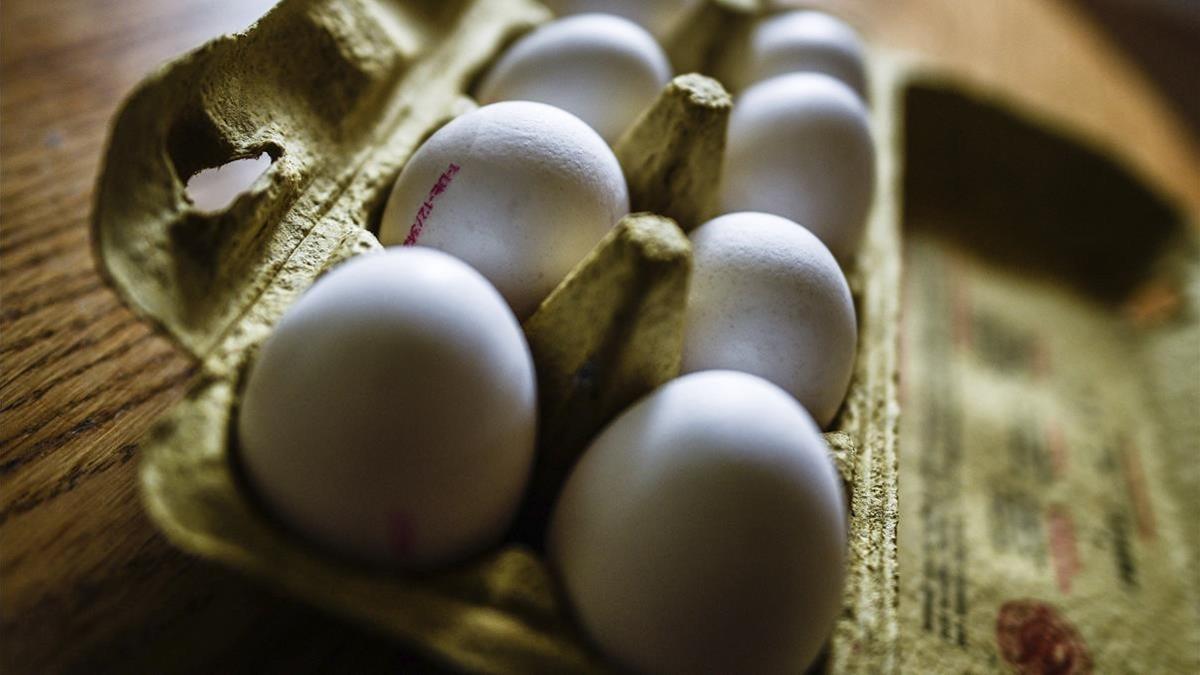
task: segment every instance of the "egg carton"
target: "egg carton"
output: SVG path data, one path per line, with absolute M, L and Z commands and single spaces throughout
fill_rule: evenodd
M 197 360 L 200 374 L 183 401 L 156 423 L 141 445 L 140 477 L 144 504 L 156 525 L 182 550 L 225 564 L 284 592 L 393 636 L 447 667 L 478 672 L 604 672 L 612 669 L 581 634 L 535 543 L 559 484 L 590 438 L 629 404 L 678 374 L 691 251 L 685 232 L 716 214 L 716 196 L 731 98 L 717 80 L 695 73 L 674 78 L 614 147 L 628 180 L 633 209 L 558 286 L 523 326 L 536 363 L 541 421 L 537 459 L 528 500 L 507 542 L 466 562 L 432 573 L 402 574 L 343 559 L 287 531 L 255 498 L 240 471 L 234 429 L 245 368 L 286 309 L 320 275 L 346 258 L 381 248 L 374 232 L 392 182 L 420 143 L 448 120 L 477 106 L 467 92 L 505 46 L 552 15 L 533 0 L 284 0 L 245 33 L 216 39 L 148 76 L 125 101 L 114 121 L 96 192 L 92 224 L 98 268 L 125 303 Z M 896 392 L 899 261 L 895 134 L 898 73 L 885 58 L 872 60 L 874 133 L 881 150 L 877 194 L 864 242 L 847 269 L 859 319 L 859 353 L 849 393 L 826 439 L 846 485 L 850 517 L 844 607 L 829 644 L 824 667 L 835 672 L 880 672 L 896 665 L 897 532 Z M 678 72 L 719 72 L 727 37 L 762 9 L 757 1 L 715 0 L 700 5 L 665 44 Z M 222 212 L 202 212 L 186 197 L 185 182 L 198 171 L 264 153 L 272 159 L 269 169 Z

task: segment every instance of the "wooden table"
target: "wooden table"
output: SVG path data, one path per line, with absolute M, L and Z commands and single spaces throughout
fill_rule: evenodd
M 154 66 L 213 35 L 242 28 L 273 3 L 266 0 L 5 0 L 0 7 L 0 415 L 0 666 L 4 673 L 85 672 L 221 672 L 394 670 L 417 665 L 389 642 L 260 589 L 230 573 L 175 551 L 151 525 L 139 505 L 136 482 L 137 442 L 153 419 L 182 397 L 196 371 L 193 363 L 125 310 L 95 272 L 87 233 L 92 191 L 109 119 L 124 94 Z M 877 44 L 917 49 L 971 79 L 1070 123 L 1101 143 L 1113 146 L 1146 177 L 1200 215 L 1200 160 L 1183 126 L 1141 73 L 1071 4 L 1049 0 L 846 0 L 839 4 Z

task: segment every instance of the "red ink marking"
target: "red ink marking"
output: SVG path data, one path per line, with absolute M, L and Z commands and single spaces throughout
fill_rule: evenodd
M 1067 468 L 1068 454 L 1063 429 L 1057 421 L 1051 420 L 1045 424 L 1045 433 L 1046 445 L 1050 452 L 1053 469 L 1055 476 L 1060 479 L 1064 477 Z
M 408 234 L 402 245 L 408 246 L 416 244 L 424 228 L 427 219 L 433 210 L 435 200 L 444 193 L 452 181 L 454 176 L 460 169 L 459 165 L 450 163 L 448 168 L 440 176 L 429 192 L 426 200 L 422 203 L 417 212 Z
M 407 557 L 413 549 L 416 539 L 416 531 L 411 519 L 404 513 L 391 514 L 388 520 L 388 528 L 389 542 L 393 553 L 399 557 Z
M 1061 506 L 1051 505 L 1046 513 L 1050 554 L 1055 571 L 1057 584 L 1062 594 L 1069 594 L 1072 578 L 1079 570 L 1081 566 L 1078 556 L 1073 522 L 1069 514 Z
M 1156 524 L 1146 485 L 1146 481 L 1138 450 L 1132 443 L 1125 439 L 1121 456 L 1124 473 L 1126 478 L 1127 486 L 1134 509 L 1139 535 L 1143 540 L 1152 540 L 1156 534 Z
M 1051 605 L 1036 600 L 1026 599 L 1007 602 L 999 610 L 996 623 L 996 641 L 1002 658 L 1022 675 L 1090 675 L 1093 671 L 1093 662 L 1085 643 L 1075 627 Z

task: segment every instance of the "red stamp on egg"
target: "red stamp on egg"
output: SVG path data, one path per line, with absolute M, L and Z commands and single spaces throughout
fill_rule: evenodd
M 425 201 L 420 205 L 412 223 L 408 234 L 403 243 L 404 247 L 416 244 L 438 197 L 442 195 L 453 181 L 453 177 L 459 172 L 460 166 L 451 162 L 448 167 L 439 177 L 430 190 Z

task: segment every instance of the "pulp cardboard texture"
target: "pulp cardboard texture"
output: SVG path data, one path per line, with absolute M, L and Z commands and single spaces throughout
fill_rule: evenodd
M 499 673 L 613 671 L 580 633 L 537 547 L 547 512 L 566 473 L 592 436 L 624 408 L 678 372 L 691 253 L 685 232 L 714 214 L 730 97 L 717 81 L 700 75 L 677 76 L 616 144 L 636 213 L 623 219 L 567 277 L 524 325 L 537 366 L 541 420 L 537 460 L 528 496 L 506 543 L 446 570 L 412 576 L 361 566 L 295 537 L 258 502 L 239 472 L 235 426 L 241 376 L 282 312 L 323 272 L 344 259 L 381 248 L 373 233 L 392 181 L 419 143 L 446 121 L 474 107 L 469 87 L 509 42 L 551 15 L 534 0 L 284 0 L 246 33 L 216 40 L 154 73 L 131 94 L 114 122 L 97 192 L 92 232 L 100 267 L 126 303 L 200 361 L 201 375 L 184 400 L 155 426 L 142 445 L 141 490 L 150 516 L 178 547 L 230 566 L 285 592 L 394 636 L 449 669 Z M 974 566 L 992 524 L 952 515 L 977 512 L 969 496 L 992 484 L 1025 490 L 1022 473 L 1001 481 L 989 471 L 951 473 L 952 491 L 928 468 L 947 447 L 943 391 L 925 382 L 945 366 L 946 339 L 937 335 L 946 292 L 912 291 L 939 282 L 935 272 L 905 278 L 911 302 L 904 326 L 920 326 L 920 349 L 906 332 L 908 402 L 920 422 L 905 426 L 906 455 L 898 455 L 901 219 L 902 98 L 913 72 L 901 55 L 871 55 L 872 105 L 879 154 L 878 189 L 864 244 L 847 270 L 859 317 L 860 349 L 847 400 L 826 438 L 847 488 L 850 527 L 844 607 L 818 670 L 837 672 L 985 672 L 1005 667 L 1033 673 L 1046 644 L 1093 645 L 1087 664 L 1102 672 L 1147 671 L 1155 650 L 1094 647 L 1107 639 L 1118 645 L 1122 612 L 1163 613 L 1167 664 L 1185 664 L 1195 642 L 1194 564 L 1197 536 L 1181 534 L 1175 518 L 1195 492 L 1197 469 L 1177 472 L 1161 492 L 1154 482 L 1173 460 L 1138 431 L 1140 490 L 1152 502 L 1155 538 L 1145 549 L 1136 534 L 1148 507 L 1116 504 L 1094 511 L 1060 504 L 1111 490 L 1079 491 L 1097 476 L 1079 477 L 1046 501 L 1051 544 L 1038 543 L 1041 502 L 999 512 L 1017 514 L 1002 557 Z M 1050 310 L 1104 347 L 1131 345 L 1169 386 L 1136 386 L 1125 369 L 1125 394 L 1152 393 L 1157 403 L 1138 400 L 1181 458 L 1194 451 L 1197 380 L 1186 380 L 1197 326 L 1194 284 L 1181 318 L 1147 336 L 1105 333 L 1108 315 L 1067 294 Z M 721 72 L 727 40 L 759 9 L 757 1 L 714 0 L 700 5 L 665 45 L 678 72 Z M 1125 558 L 1133 557 L 1140 594 L 1108 611 L 1082 554 L 1059 554 L 1068 533 L 1104 538 L 1096 519 L 1124 531 Z M 263 152 L 272 156 L 271 169 L 222 213 L 201 213 L 186 200 L 184 182 L 199 170 Z M 908 256 L 934 271 L 945 238 L 920 233 Z M 1060 584 L 1064 574 L 1093 600 L 1076 606 Z M 1018 299 L 1042 289 L 1014 283 L 995 292 Z M 981 405 L 973 390 L 954 404 L 971 412 Z M 958 539 L 929 537 L 956 522 Z M 1020 598 L 1007 598 L 1014 574 L 1023 584 Z M 1014 396 L 1033 415 L 1040 400 Z M 1125 421 L 1131 432 L 1150 423 L 1136 416 Z M 991 436 L 981 427 L 977 435 L 985 456 Z

